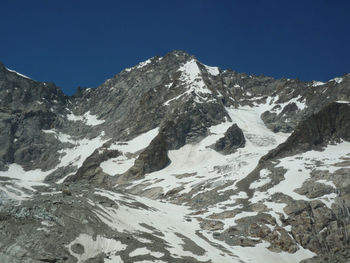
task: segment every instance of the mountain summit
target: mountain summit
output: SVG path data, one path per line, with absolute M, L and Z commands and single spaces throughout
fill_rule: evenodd
M 162 57 L 155 57 L 124 70 L 94 89 L 81 89 L 73 96 L 67 97 L 52 83 L 38 82 L 0 65 L 0 262 L 226 262 L 347 262 L 350 258 L 349 234 L 350 228 L 350 117 L 350 74 L 323 83 L 249 75 L 206 65 L 184 51 L 173 51 Z

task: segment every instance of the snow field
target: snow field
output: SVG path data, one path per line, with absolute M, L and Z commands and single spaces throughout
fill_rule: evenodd
M 94 193 L 106 197 L 118 204 L 118 209 L 112 208 L 104 208 L 99 205 L 94 205 L 97 209 L 94 211 L 98 217 L 112 228 L 119 231 L 135 233 L 142 232 L 152 233 L 157 230 L 164 235 L 163 239 L 168 245 L 167 249 L 173 257 L 180 258 L 186 256 L 197 258 L 197 260 L 215 262 L 242 262 L 259 262 L 263 263 L 278 262 L 292 263 L 315 255 L 307 250 L 301 248 L 294 254 L 284 253 L 273 253 L 266 248 L 270 245 L 266 242 L 262 242 L 255 247 L 228 246 L 225 242 L 215 239 L 211 233 L 206 231 L 200 231 L 205 238 L 201 238 L 196 231 L 200 229 L 199 223 L 194 219 L 190 221 L 185 220 L 191 211 L 188 207 L 184 206 L 175 205 L 165 202 L 161 202 L 140 197 L 122 195 L 112 192 L 104 190 L 99 190 Z M 185 247 L 185 243 L 178 234 L 182 235 L 189 239 L 206 252 L 202 255 L 194 254 Z M 130 257 L 149 254 L 159 258 L 163 256 L 163 253 L 153 252 L 144 247 L 136 249 L 130 253 Z M 235 220 L 248 216 L 255 215 L 255 213 L 250 212 L 236 216 Z M 135 202 L 140 202 L 149 208 L 135 206 Z M 142 226 L 142 224 L 149 225 L 156 230 L 151 230 L 147 227 Z M 224 252 L 216 246 L 218 245 L 228 251 Z M 129 202 L 130 206 L 121 204 L 121 202 Z
M 133 204 L 139 202 L 149 207 L 149 209 L 137 208 L 134 205 L 129 207 L 124 205 L 119 205 L 118 209 L 110 208 L 106 208 L 99 205 L 95 205 L 100 209 L 94 211 L 99 218 L 113 229 L 124 232 L 144 232 L 153 233 L 153 231 L 141 225 L 144 224 L 151 226 L 164 235 L 164 237 L 162 237 L 169 247 L 167 249 L 173 257 L 180 258 L 186 256 L 193 257 L 199 260 L 205 261 L 210 260 L 214 262 L 233 262 L 234 257 L 227 255 L 223 255 L 221 250 L 214 247 L 196 234 L 196 231 L 200 229 L 199 223 L 195 220 L 189 222 L 184 220 L 191 211 L 188 207 L 165 203 L 140 197 L 132 197 L 132 199 L 127 199 L 118 194 L 104 190 L 95 191 L 95 194 L 107 197 L 119 204 L 121 199 L 123 202 L 128 201 Z M 204 255 L 196 255 L 186 249 L 184 241 L 176 234 L 180 234 L 188 238 L 206 251 Z M 100 212 L 102 209 L 103 213 Z

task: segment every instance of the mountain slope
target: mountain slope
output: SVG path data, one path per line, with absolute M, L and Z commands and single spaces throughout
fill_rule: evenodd
M 205 65 L 183 51 L 173 51 L 162 57 L 155 57 L 123 71 L 96 88 L 79 90 L 73 97 L 67 97 L 52 84 L 36 82 L 0 66 L 1 123 L 0 157 L 0 262 L 298 262 L 304 260 L 311 262 L 333 261 L 344 262 L 350 258 L 348 233 L 350 228 L 349 205 L 350 138 L 349 129 L 350 74 L 322 83 L 248 75 Z

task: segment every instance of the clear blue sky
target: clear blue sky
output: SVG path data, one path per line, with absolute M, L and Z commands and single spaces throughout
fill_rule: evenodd
M 0 61 L 10 68 L 16 70 L 37 80 L 54 82 L 68 94 L 74 93 L 77 86 L 88 87 L 95 87 L 122 70 L 155 55 L 162 55 L 174 49 L 185 50 L 206 64 L 252 74 L 294 78 L 324 81 L 350 72 L 350 1 L 346 0 L 254 0 L 210 0 L 168 0 L 139 0 L 117 1 L 100 0 L 96 1 L 82 0 L 61 1 L 47 0 L 1 0 L 0 11 Z

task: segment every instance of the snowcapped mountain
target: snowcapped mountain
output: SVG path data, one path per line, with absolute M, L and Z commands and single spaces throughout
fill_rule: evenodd
M 173 51 L 162 57 L 154 57 L 131 68 L 126 69 L 94 89 L 81 89 L 73 96 L 67 97 L 54 84 L 38 82 L 0 65 L 0 262 L 217 262 L 348 262 L 350 258 L 350 74 L 322 83 L 249 75 L 207 66 L 185 52 Z

